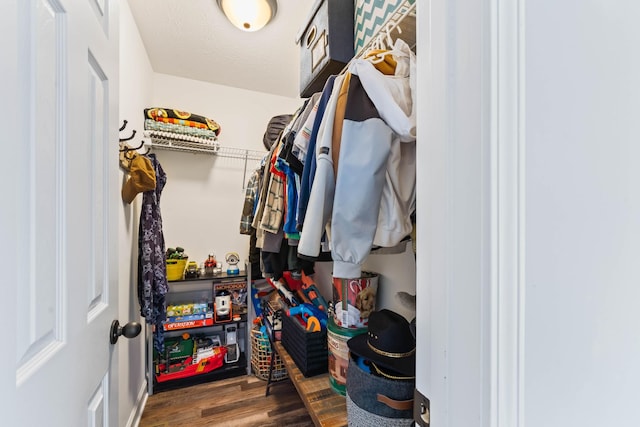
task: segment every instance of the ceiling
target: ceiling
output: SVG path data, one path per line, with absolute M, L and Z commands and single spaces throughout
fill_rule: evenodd
M 224 16 L 214 0 L 129 0 L 129 4 L 154 71 L 160 73 L 294 98 L 299 97 L 299 47 L 295 42 L 296 35 L 306 20 L 313 4 L 313 0 L 278 0 L 278 9 L 275 18 L 264 28 L 256 32 L 244 32 L 233 26 Z

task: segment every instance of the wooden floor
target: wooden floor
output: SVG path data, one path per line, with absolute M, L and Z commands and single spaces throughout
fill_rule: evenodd
M 149 396 L 139 426 L 144 427 L 197 427 L 201 426 L 242 427 L 274 427 L 278 426 L 297 427 L 310 427 L 314 425 L 304 405 L 290 380 L 280 381 L 271 387 L 270 395 L 265 397 L 266 382 L 253 376 L 241 376 L 173 390 L 165 391 Z

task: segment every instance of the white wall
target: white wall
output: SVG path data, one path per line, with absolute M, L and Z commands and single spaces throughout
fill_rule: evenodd
M 416 291 L 416 263 L 411 241 L 406 243 L 406 250 L 398 254 L 370 254 L 363 263 L 363 270 L 375 272 L 379 274 L 379 279 L 377 301 L 376 309 L 390 309 L 402 315 L 410 321 L 416 316 L 415 301 L 410 301 L 408 305 L 396 295 L 399 292 L 405 292 L 415 297 Z
M 632 1 L 574 3 L 570 1 L 527 1 L 526 26 L 526 238 L 525 373 L 525 424 L 530 425 L 561 426 L 580 425 L 639 426 L 637 407 L 640 396 L 640 312 L 637 305 L 640 301 L 640 122 L 640 57 L 635 54 L 640 36 L 640 3 Z
M 161 197 L 161 205 L 165 242 L 168 247 L 183 246 L 192 261 L 202 263 L 211 251 L 223 262 L 226 252 L 237 252 L 243 261 L 248 258 L 249 236 L 239 233 L 240 218 L 245 194 L 243 188 L 251 173 L 260 162 L 249 160 L 244 174 L 245 160 L 206 155 L 165 151 L 159 149 L 155 152 L 167 176 L 167 182 Z M 302 104 L 302 100 L 234 88 L 156 73 L 153 78 L 153 96 L 147 107 L 163 107 L 179 109 L 211 118 L 221 125 L 221 132 L 218 140 L 221 146 L 266 151 L 262 139 L 270 118 L 280 114 L 293 114 Z M 142 109 L 139 114 L 142 118 Z
M 124 119 L 128 120 L 127 126 L 121 133 L 122 138 L 130 136 L 133 129 L 137 130 L 136 138 L 128 142 L 135 147 L 142 141 L 143 119 L 142 111 L 152 92 L 152 69 L 127 2 L 120 2 L 120 75 L 119 106 L 120 126 Z M 120 322 L 137 321 L 144 324 L 144 319 L 140 319 L 137 291 L 137 240 L 141 195 L 130 205 L 123 203 L 119 213 L 119 228 L 118 232 L 119 252 L 119 288 Z M 146 391 L 144 328 L 140 335 L 133 339 L 120 339 L 117 346 L 118 350 L 120 377 L 118 394 L 119 398 L 119 426 L 127 426 L 134 425 L 135 412 Z M 122 183 L 127 178 L 126 174 L 121 170 Z

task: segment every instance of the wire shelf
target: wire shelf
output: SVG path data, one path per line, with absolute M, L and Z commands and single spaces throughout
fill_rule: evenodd
M 146 144 L 152 149 L 158 149 L 203 154 L 208 154 L 228 158 L 232 158 L 246 160 L 262 160 L 267 153 L 266 151 L 262 151 L 231 147 L 221 146 L 217 141 L 200 138 L 190 137 L 189 140 L 182 139 L 180 135 L 164 135 L 167 133 L 145 132 L 145 136 L 149 138 L 150 142 Z

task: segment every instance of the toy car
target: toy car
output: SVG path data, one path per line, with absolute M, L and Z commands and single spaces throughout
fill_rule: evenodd
M 197 262 L 193 261 L 189 261 L 187 265 L 185 272 L 185 278 L 195 278 L 199 277 L 200 273 Z

